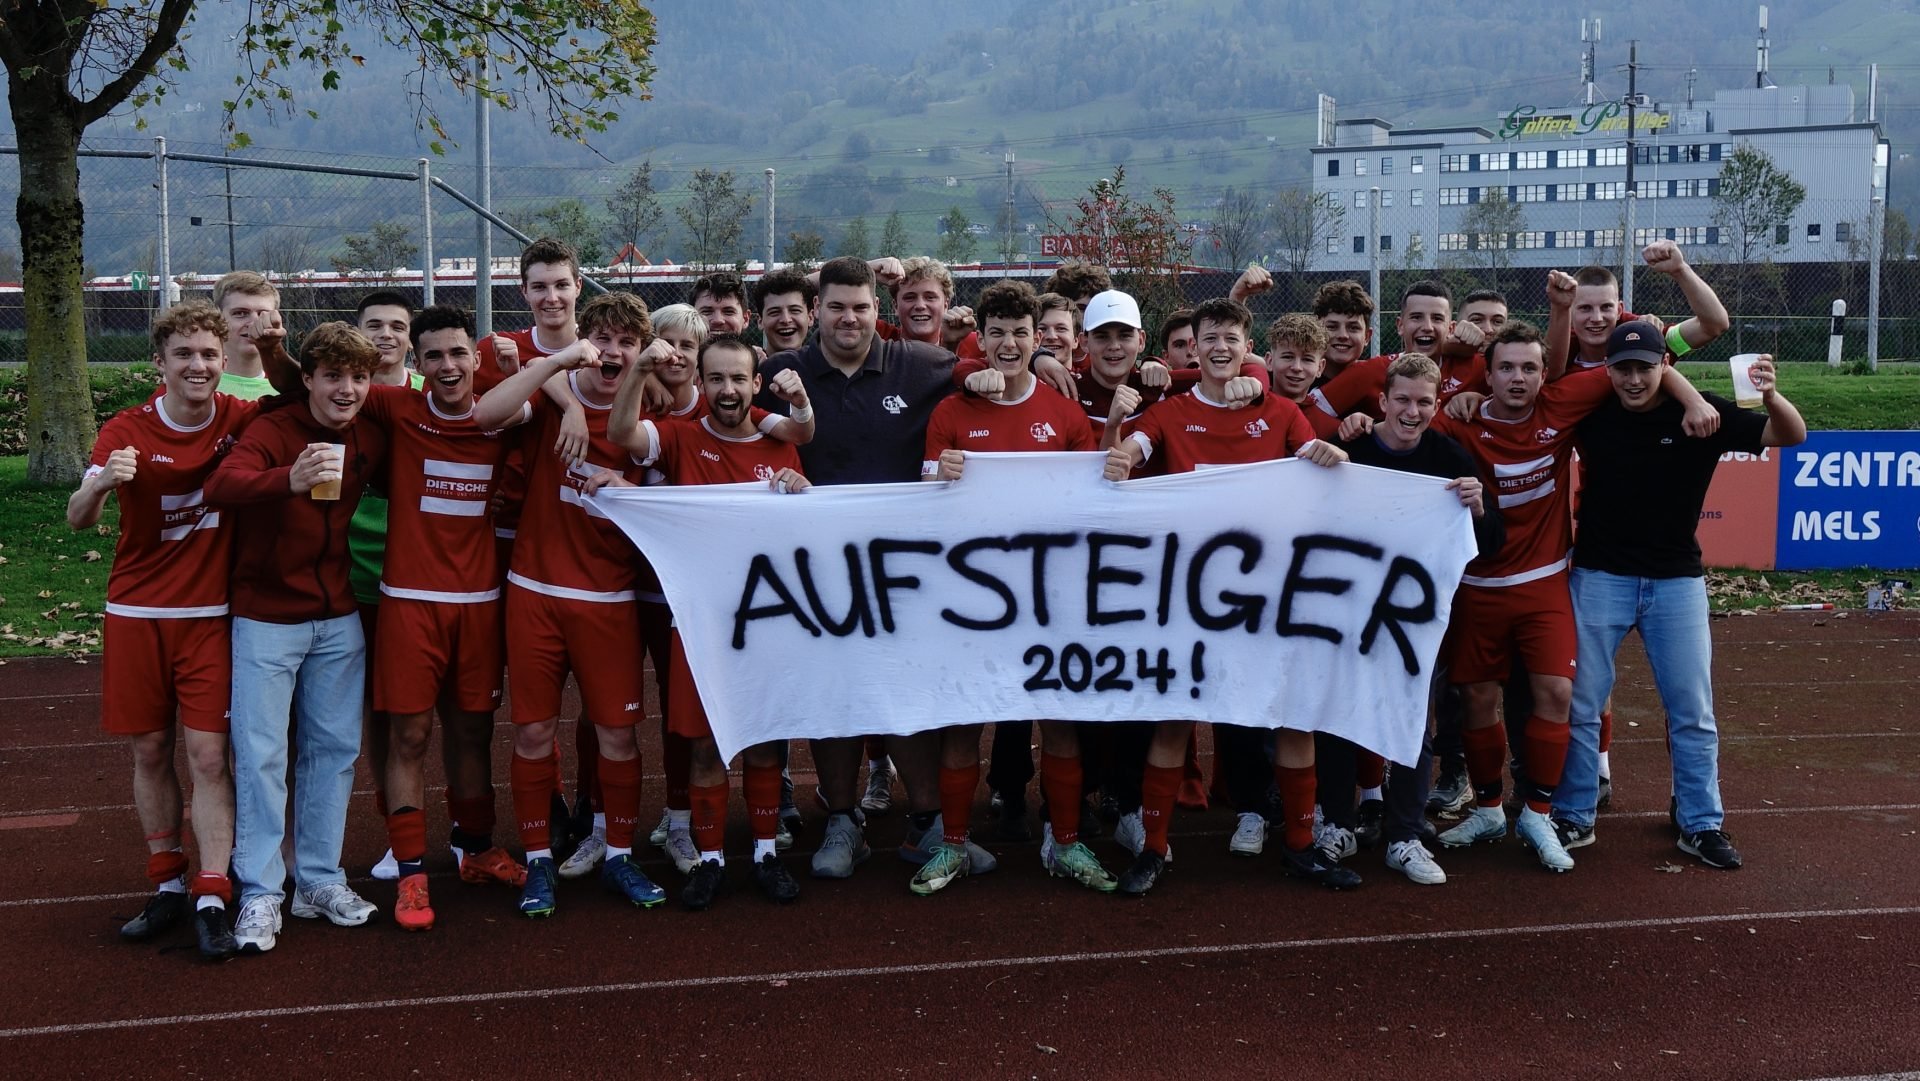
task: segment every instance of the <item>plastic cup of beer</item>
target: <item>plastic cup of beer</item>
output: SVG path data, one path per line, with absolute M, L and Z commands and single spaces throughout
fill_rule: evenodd
M 345 448 L 343 444 L 329 444 L 323 458 L 328 479 L 320 481 L 310 490 L 310 497 L 315 500 L 335 501 L 340 499 L 342 494 L 341 478 L 343 473 Z
M 1757 408 L 1763 404 L 1763 396 L 1752 380 L 1750 372 L 1752 365 L 1761 358 L 1761 354 L 1748 353 L 1732 356 L 1729 361 L 1736 403 L 1741 408 L 1746 409 Z

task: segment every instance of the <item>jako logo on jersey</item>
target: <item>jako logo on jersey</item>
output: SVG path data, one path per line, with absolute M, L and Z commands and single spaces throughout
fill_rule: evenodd
M 1262 438 L 1265 432 L 1269 431 L 1269 426 L 1265 420 L 1257 418 L 1247 423 L 1244 428 L 1248 435 L 1253 438 Z
M 1057 434 L 1049 422 L 1037 422 L 1031 426 L 1030 431 L 1036 441 L 1044 442 L 1049 439 L 1056 438 Z
M 774 471 L 770 466 L 763 464 L 756 464 L 754 467 L 754 476 L 759 480 L 771 480 L 774 475 Z
M 1184 430 L 1189 433 L 1206 433 L 1208 430 L 1205 425 L 1193 424 L 1187 424 Z
M 623 707 L 623 712 L 638 712 L 642 705 L 638 702 L 628 702 Z
M 174 464 L 174 459 L 166 455 L 155 453 L 150 458 L 150 462 L 159 463 Z
M 991 435 L 991 429 L 974 429 L 968 431 L 968 438 L 989 438 Z
M 721 456 L 714 452 L 703 448 L 699 452 L 700 457 L 715 462 L 721 462 Z
M 900 395 L 887 395 L 881 401 L 881 406 L 893 415 L 899 415 L 908 407 L 906 402 Z

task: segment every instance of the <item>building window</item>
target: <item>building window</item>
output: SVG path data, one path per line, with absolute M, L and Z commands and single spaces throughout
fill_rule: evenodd
M 1462 251 L 1467 250 L 1467 236 L 1463 233 L 1442 233 L 1439 237 L 1439 250 L 1445 252 Z
M 1542 169 L 1547 167 L 1547 150 L 1514 152 L 1512 156 L 1512 165 L 1514 169 Z
M 1709 194 L 1709 181 L 1705 177 L 1700 179 L 1680 180 L 1670 182 L 1671 186 L 1669 194 L 1675 197 L 1701 197 Z
M 1352 237 L 1352 252 L 1355 254 L 1364 254 L 1366 251 L 1366 237 L 1363 235 L 1356 235 Z
M 1717 197 L 1720 193 L 1720 186 L 1721 182 L 1718 177 L 1710 178 L 1706 181 L 1706 194 L 1710 197 Z
M 1835 227 L 1834 238 L 1836 242 L 1843 243 L 1847 243 L 1852 239 L 1851 232 L 1851 223 L 1847 222 L 1838 222 Z
M 1790 241 L 1790 226 L 1786 224 L 1780 224 L 1775 226 L 1774 241 L 1775 245 L 1787 245 Z
M 1393 192 L 1389 190 L 1382 190 L 1379 195 L 1379 205 L 1383 208 L 1391 208 L 1393 205 Z
M 1368 191 L 1364 189 L 1356 190 L 1353 194 L 1354 197 L 1353 204 L 1356 209 L 1366 209 L 1368 205 Z
M 1424 189 L 1416 188 L 1409 192 L 1410 197 L 1409 201 L 1411 206 L 1419 207 L 1424 205 Z
M 1659 228 L 1638 228 L 1634 230 L 1634 246 L 1643 247 L 1660 239 L 1671 239 L 1665 236 L 1665 232 Z
M 1409 260 L 1416 259 L 1424 254 L 1424 241 L 1422 233 L 1416 231 L 1409 234 L 1406 246 L 1407 255 Z
M 1439 171 L 1443 173 L 1466 171 L 1466 154 L 1444 154 L 1439 156 Z
M 1617 247 L 1621 244 L 1622 231 L 1617 228 L 1611 229 L 1593 230 L 1591 243 L 1587 246 L 1601 248 Z
M 1417 174 L 1424 172 L 1423 155 L 1412 155 L 1410 165 L 1410 171 Z
M 1626 151 L 1624 147 L 1612 147 L 1608 148 L 1599 148 L 1592 151 L 1593 159 L 1591 163 L 1594 166 L 1624 166 L 1626 162 Z
M 1634 146 L 1634 163 L 1639 164 L 1652 164 L 1659 148 L 1655 146 L 1643 145 Z
M 1562 230 L 1553 234 L 1553 247 L 1565 249 L 1586 247 L 1587 232 L 1583 230 Z
M 1709 243 L 1707 227 L 1698 226 L 1680 227 L 1674 229 L 1672 238 L 1678 243 L 1685 245 L 1697 245 Z
M 1662 181 L 1636 180 L 1634 187 L 1635 195 L 1642 199 L 1654 199 L 1660 197 L 1662 190 Z
M 1539 249 L 1546 247 L 1546 233 L 1542 231 L 1523 231 L 1511 234 L 1511 247 L 1518 249 Z
M 1392 239 L 1390 235 L 1382 234 L 1379 239 L 1379 250 L 1384 253 L 1392 250 Z
M 1588 196 L 1586 184 L 1575 183 L 1558 185 L 1557 195 L 1558 201 L 1585 201 Z
M 1808 223 L 1806 230 L 1806 240 L 1809 242 L 1816 242 L 1822 239 L 1822 226 L 1818 223 Z
M 1707 226 L 1705 236 L 1705 243 L 1710 246 L 1720 244 L 1720 228 L 1717 226 Z
M 1439 204 L 1444 206 L 1451 205 L 1464 205 L 1469 202 L 1468 189 L 1463 187 L 1443 188 L 1439 192 Z
M 1734 149 L 1732 144 L 1719 144 L 1719 155 L 1716 160 L 1730 159 L 1733 155 Z
M 1380 161 L 1380 168 L 1379 172 L 1381 176 L 1392 175 L 1393 171 L 1393 159 L 1390 157 L 1382 157 Z
M 1340 242 L 1337 235 L 1329 235 L 1326 241 L 1326 253 L 1331 255 L 1340 253 Z
M 1592 198 L 1596 200 L 1616 200 L 1625 198 L 1625 181 L 1620 181 L 1595 183 L 1593 187 Z
M 1353 176 L 1358 177 L 1367 175 L 1366 160 L 1363 158 L 1355 158 L 1354 163 Z
M 1338 159 L 1330 157 L 1327 161 L 1327 176 L 1332 177 L 1336 177 L 1340 176 L 1340 163 Z
M 1479 155 L 1481 171 L 1506 171 L 1509 167 L 1510 154 L 1504 152 L 1487 153 Z
M 1509 190 L 1509 199 L 1513 202 L 1542 202 L 1547 201 L 1548 186 L 1543 184 L 1519 185 L 1511 186 Z

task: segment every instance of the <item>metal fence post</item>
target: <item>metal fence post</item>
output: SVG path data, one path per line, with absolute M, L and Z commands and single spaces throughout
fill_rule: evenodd
M 1881 277 L 1884 236 L 1884 198 L 1877 190 L 1871 199 L 1868 225 L 1869 235 L 1869 268 L 1867 330 L 1867 358 L 1870 369 L 1876 371 L 1880 354 L 1879 350 Z
M 422 306 L 429 306 L 435 304 L 435 261 L 433 239 L 431 180 L 428 158 L 417 158 L 422 218 Z
M 1369 267 L 1369 293 L 1374 297 L 1379 297 L 1381 289 L 1379 240 L 1380 234 L 1379 220 L 1380 188 L 1375 186 L 1369 189 L 1368 245 Z M 1377 304 L 1370 320 L 1371 341 L 1377 346 L 1380 340 L 1381 314 Z
M 169 202 L 166 142 L 164 137 L 155 137 L 155 157 L 157 165 L 158 211 L 158 236 L 156 296 L 155 311 L 163 309 L 169 304 L 171 289 Z
M 475 195 L 481 208 L 491 211 L 490 145 L 490 110 L 487 96 L 489 64 L 489 56 L 483 55 L 475 59 L 476 132 L 475 136 L 476 190 Z M 476 254 L 474 270 L 474 294 L 473 309 L 477 334 L 483 338 L 491 334 L 492 304 L 492 225 L 483 214 L 476 219 Z

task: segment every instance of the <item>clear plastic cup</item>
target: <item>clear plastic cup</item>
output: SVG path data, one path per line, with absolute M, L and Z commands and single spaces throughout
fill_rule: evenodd
M 343 444 L 329 444 L 324 460 L 332 479 L 321 481 L 310 490 L 310 498 L 316 500 L 331 501 L 340 500 L 342 493 L 341 475 L 343 471 L 345 448 Z
M 1749 353 L 1732 356 L 1729 361 L 1736 403 L 1741 408 L 1746 409 L 1757 408 L 1763 404 L 1762 394 L 1752 381 L 1750 371 L 1753 364 L 1760 359 L 1761 354 Z

